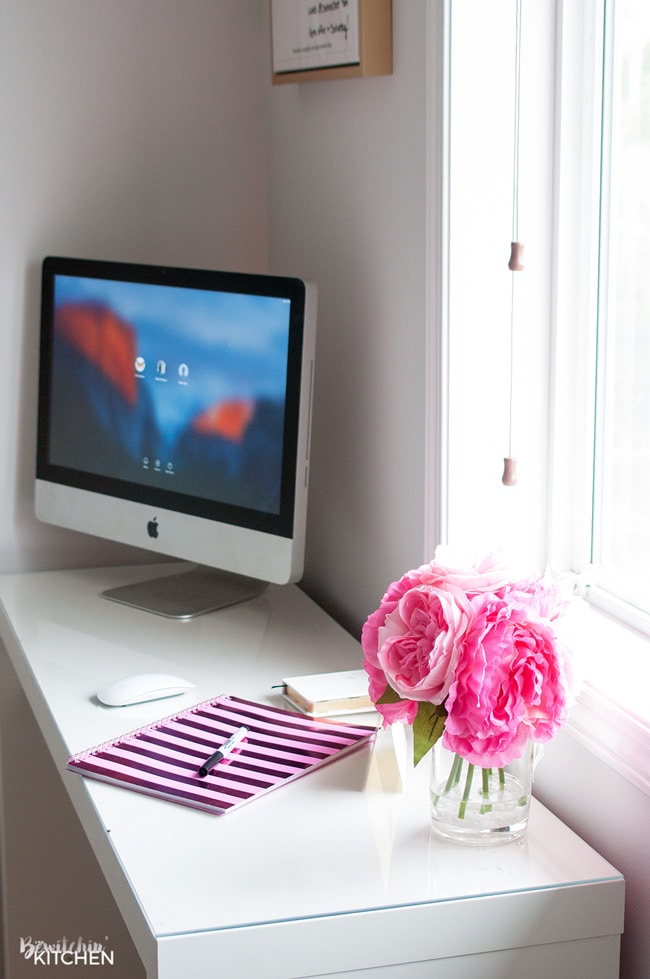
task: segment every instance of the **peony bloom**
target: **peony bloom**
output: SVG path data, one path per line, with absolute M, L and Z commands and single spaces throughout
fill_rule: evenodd
M 388 682 L 379 664 L 378 653 L 381 643 L 379 632 L 405 595 L 410 591 L 426 585 L 440 592 L 451 592 L 467 610 L 466 596 L 486 592 L 495 592 L 506 587 L 509 581 L 505 568 L 492 556 L 465 568 L 453 566 L 447 562 L 452 559 L 446 548 L 439 547 L 436 552 L 434 561 L 408 572 L 389 586 L 378 609 L 370 615 L 363 628 L 361 641 L 365 657 L 364 665 L 369 673 L 371 696 L 374 702 L 382 696 Z
M 385 676 L 383 680 L 383 687 L 377 675 L 380 671 L 377 656 L 379 643 L 378 632 L 383 625 L 387 617 L 396 607 L 400 599 L 410 588 L 418 586 L 421 582 L 419 569 L 406 574 L 400 579 L 389 586 L 378 609 L 370 615 L 363 627 L 361 641 L 367 663 L 366 670 L 370 666 L 371 695 L 373 700 L 379 699 L 386 686 Z
M 566 719 L 567 706 L 563 663 L 551 621 L 539 614 L 540 610 L 548 611 L 549 607 L 535 588 L 531 592 L 513 587 L 503 599 L 489 594 L 473 600 L 474 619 L 462 652 L 446 705 L 448 714 L 442 744 L 470 762 L 483 767 L 502 767 L 522 754 L 527 740 L 545 742 L 551 739 Z
M 383 626 L 378 629 L 378 662 L 392 689 L 403 698 L 441 704 L 449 692 L 460 650 L 462 640 L 472 616 L 471 606 L 463 593 L 424 585 L 411 589 L 401 598 L 393 612 L 387 615 Z
M 576 687 L 575 671 L 558 638 L 558 625 L 566 605 L 553 585 L 539 577 L 514 581 L 493 556 L 463 565 L 445 549 L 439 547 L 433 561 L 407 573 L 389 586 L 379 608 L 367 618 L 361 640 L 371 699 L 382 715 L 385 725 L 400 722 L 413 726 L 415 763 L 426 754 L 442 734 L 445 747 L 471 763 L 483 768 L 502 767 L 522 754 L 527 741 L 548 742 L 567 718 L 568 702 Z
M 471 606 L 463 591 L 451 586 L 441 588 L 421 582 L 429 577 L 431 565 L 427 565 L 405 576 L 389 588 L 379 609 L 370 616 L 363 629 L 361 642 L 364 653 L 364 666 L 368 674 L 370 696 L 388 725 L 400 721 L 412 724 L 421 701 L 440 705 L 447 696 L 459 654 L 461 637 L 466 632 L 472 615 Z M 395 702 L 379 703 L 389 687 L 399 699 Z
M 469 561 L 464 565 L 458 565 L 459 557 L 449 548 L 441 546 L 436 549 L 435 560 L 419 569 L 424 582 L 442 587 L 460 589 L 468 595 L 490 592 L 498 594 L 511 583 L 511 578 L 506 567 L 492 553 L 479 561 Z

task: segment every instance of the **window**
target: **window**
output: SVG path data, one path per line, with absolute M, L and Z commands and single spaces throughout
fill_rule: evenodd
M 591 558 L 598 587 L 650 613 L 650 5 L 644 0 L 606 0 L 604 11 L 602 93 L 601 187 L 599 225 L 594 461 Z
M 549 555 L 553 567 L 578 571 L 587 583 L 586 594 L 592 605 L 572 639 L 586 672 L 586 687 L 571 715 L 571 732 L 582 744 L 642 791 L 650 793 L 648 684 L 650 677 L 647 634 L 650 630 L 650 486 L 643 466 L 650 472 L 650 401 L 650 324 L 643 321 L 650 308 L 644 263 L 648 266 L 649 195 L 643 182 L 648 150 L 646 114 L 650 112 L 649 70 L 650 34 L 644 0 L 571 0 L 562 4 L 557 30 L 558 61 L 554 256 L 550 442 Z
M 650 632 L 650 275 L 650 68 L 650 6 L 642 0 L 578 0 L 563 6 L 557 136 L 559 168 L 556 201 L 556 310 L 552 375 L 555 395 L 555 418 L 551 433 L 554 457 L 554 475 L 550 511 L 553 528 L 551 563 L 586 575 L 589 599 Z
M 619 600 L 644 612 L 650 631 L 650 4 L 645 0 L 576 0 L 555 4 L 524 3 L 519 223 L 526 248 L 526 270 L 517 283 L 514 345 L 509 345 L 511 294 L 507 265 L 512 198 L 514 3 L 455 0 L 450 6 L 450 51 L 445 93 L 449 112 L 447 178 L 441 185 L 448 202 L 445 359 L 445 517 L 441 539 L 476 552 L 499 548 L 523 567 L 551 567 L 584 575 L 594 601 Z M 515 490 L 501 488 L 504 455 L 518 457 L 519 481 Z

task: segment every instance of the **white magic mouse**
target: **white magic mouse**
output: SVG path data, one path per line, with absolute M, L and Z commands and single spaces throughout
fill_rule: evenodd
M 147 673 L 128 676 L 109 683 L 101 688 L 97 693 L 97 699 L 103 704 L 109 706 L 125 706 L 180 695 L 195 687 L 193 683 L 177 676 L 160 673 Z

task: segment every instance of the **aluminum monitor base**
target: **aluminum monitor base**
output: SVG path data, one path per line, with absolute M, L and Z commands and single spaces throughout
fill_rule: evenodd
M 266 589 L 268 583 L 253 578 L 199 566 L 194 566 L 188 570 L 106 590 L 101 595 L 106 599 L 174 619 L 189 619 L 257 597 Z

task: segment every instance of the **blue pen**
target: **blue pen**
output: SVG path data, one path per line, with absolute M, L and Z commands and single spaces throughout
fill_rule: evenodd
M 248 733 L 248 726 L 241 726 L 222 744 L 220 748 L 211 755 L 198 770 L 199 777 L 206 777 L 208 773 L 234 749 Z

